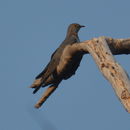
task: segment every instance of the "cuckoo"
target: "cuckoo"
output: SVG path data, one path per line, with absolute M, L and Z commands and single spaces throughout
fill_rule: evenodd
M 49 62 L 42 72 L 38 75 L 36 77 L 33 83 L 30 87 L 35 89 L 34 90 L 33 93 L 35 94 L 41 87 L 45 87 L 49 85 L 50 85 L 47 90 L 44 94 L 44 100 L 46 100 L 54 90 L 58 87 L 59 83 L 63 80 L 65 80 L 69 78 L 73 75 L 74 75 L 76 71 L 79 66 L 83 56 L 83 54 L 84 53 L 80 52 L 74 55 L 72 59 L 67 60 L 67 58 L 63 58 L 64 56 L 65 49 L 69 46 L 73 45 L 74 44 L 78 44 L 80 41 L 78 35 L 78 31 L 79 33 L 80 28 L 85 27 L 85 26 L 75 23 L 69 25 L 65 39 L 60 45 L 54 52 L 51 56 L 51 57 Z M 39 107 L 41 106 L 36 106 Z

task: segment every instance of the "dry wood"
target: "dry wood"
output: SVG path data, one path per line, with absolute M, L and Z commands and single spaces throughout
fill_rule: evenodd
M 46 91 L 45 91 L 43 95 L 35 105 L 35 108 L 40 108 L 42 104 L 46 101 L 49 96 L 56 90 L 57 86 L 51 86 L 49 87 L 48 87 Z
M 122 67 L 117 63 L 112 54 L 107 44 L 108 39 L 107 41 L 104 37 L 99 37 L 101 38 L 91 40 L 91 41 L 84 42 L 81 46 L 82 49 L 84 49 L 84 51 L 88 51 L 91 54 L 95 61 L 98 67 L 105 77 L 112 85 L 116 93 L 116 94 L 127 111 L 130 113 L 130 81 L 128 75 Z
M 81 43 L 77 44 L 73 44 L 72 46 L 68 46 L 68 48 L 66 48 L 66 52 L 65 52 L 68 57 L 72 57 L 76 54 L 75 53 L 82 52 L 86 53 L 84 54 L 90 53 L 94 59 L 98 67 L 107 80 L 111 83 L 114 90 L 119 99 L 124 106 L 126 110 L 130 113 L 130 81 L 128 75 L 122 67 L 117 63 L 112 54 L 116 55 L 121 54 L 130 54 L 130 39 L 116 39 L 105 37 L 99 37 L 101 38 L 96 38 L 91 40 L 85 41 Z M 56 88 L 55 86 L 50 86 L 45 92 L 41 98 L 34 107 L 39 108 L 46 100 L 50 95 Z M 62 59 L 63 61 L 65 57 L 62 57 Z
M 116 39 L 108 37 L 103 37 L 105 36 L 101 37 L 99 37 L 105 39 L 106 40 L 109 47 L 112 53 L 112 54 L 117 55 L 126 54 L 130 54 L 130 38 L 128 39 Z M 88 40 L 80 43 L 78 44 L 74 44 L 72 48 L 69 49 L 71 49 L 76 53 L 78 51 L 84 51 L 84 53 L 88 54 L 89 52 L 88 51 L 83 49 L 82 46 L 85 46 L 86 42 L 88 41 L 92 42 L 90 41 L 93 41 L 93 38 L 92 40 Z
M 112 53 L 112 54 L 116 55 L 123 54 L 130 54 L 130 39 L 116 39 L 105 37 L 101 37 L 104 38 L 106 40 L 109 47 Z

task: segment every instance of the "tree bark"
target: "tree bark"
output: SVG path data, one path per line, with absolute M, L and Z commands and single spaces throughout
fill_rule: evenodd
M 94 39 L 82 42 L 78 44 L 74 44 L 70 46 L 69 45 L 66 52 L 70 57 L 70 58 L 74 56 L 76 54 L 74 53 L 82 52 L 85 54 L 86 54 L 90 53 L 95 61 L 98 67 L 104 76 L 111 84 L 117 96 L 123 105 L 126 110 L 130 113 L 130 80 L 128 75 L 125 71 L 116 61 L 112 54 L 116 55 L 123 54 L 130 54 L 130 39 L 116 39 L 105 37 L 100 37 Z M 41 98 L 38 103 L 42 104 L 42 102 L 41 101 L 45 102 L 45 95 L 46 95 L 47 98 L 49 96 L 46 94 L 45 93 Z M 53 88 L 51 93 L 51 88 L 48 94 L 50 95 L 54 90 L 53 91 Z M 38 105 L 34 106 L 37 107 L 37 106 Z
M 130 39 L 114 39 L 109 37 L 105 37 L 103 36 L 96 39 L 98 39 L 102 38 L 102 39 L 106 40 L 107 44 L 108 45 L 110 50 L 113 55 L 129 54 L 130 54 Z M 90 40 L 84 41 L 78 44 L 73 44 L 73 47 L 71 48 L 74 52 L 75 53 L 78 51 L 84 51 L 84 53 L 88 54 L 89 52 L 88 51 L 83 49 L 82 46 L 85 46 L 86 42 L 90 41 L 88 42 L 94 41 L 92 40 L 94 39 Z
M 52 86 L 48 87 L 44 93 L 43 94 L 43 95 L 35 105 L 35 108 L 40 108 L 42 105 L 52 93 L 56 90 L 57 86 Z
M 95 61 L 98 67 L 104 76 L 112 85 L 113 89 L 114 89 L 116 94 L 121 102 L 124 106 L 126 110 L 130 113 L 130 80 L 127 73 L 125 71 L 116 61 L 113 56 L 108 46 L 108 45 L 110 46 L 111 44 L 112 52 L 115 54 L 123 54 L 123 51 L 125 54 L 129 53 L 124 51 L 125 49 L 127 47 L 123 47 L 121 48 L 118 44 L 120 43 L 121 47 L 124 41 L 126 40 L 114 40 L 114 42 L 113 42 L 109 39 L 103 38 L 105 37 L 99 37 L 101 38 L 91 40 L 91 41 L 86 42 L 86 43 L 85 47 L 83 44 L 82 49 L 83 49 L 87 51 L 91 54 Z M 129 49 L 130 48 L 126 49 L 129 50 Z M 121 52 L 119 51 L 120 49 L 121 51 Z M 119 49 L 116 49 L 117 48 Z

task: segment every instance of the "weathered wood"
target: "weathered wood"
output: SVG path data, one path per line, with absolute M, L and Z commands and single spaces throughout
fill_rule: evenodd
M 96 38 L 91 40 L 85 41 L 78 44 L 74 44 L 71 46 L 69 46 L 66 48 L 64 53 L 65 57 L 62 57 L 62 61 L 67 56 L 71 59 L 75 54 L 79 52 L 83 52 L 85 54 L 90 53 L 94 59 L 98 67 L 106 79 L 111 83 L 114 90 L 119 99 L 124 106 L 126 110 L 130 113 L 130 80 L 127 73 L 125 71 L 121 66 L 117 63 L 112 54 L 116 55 L 121 54 L 130 54 L 130 39 L 116 39 L 105 37 L 99 37 L 101 38 Z M 57 88 L 54 86 L 50 86 L 45 92 L 41 98 L 34 107 L 39 108 L 53 92 Z
M 115 39 L 107 37 L 101 37 L 104 38 L 106 40 L 109 47 L 112 53 L 112 54 L 116 55 L 123 54 L 130 54 L 130 39 Z
M 98 67 L 107 80 L 111 83 L 116 93 L 116 94 L 127 111 L 130 113 L 130 82 L 129 78 L 127 74 L 123 69 L 116 61 L 113 56 L 108 46 L 106 41 L 108 41 L 103 37 L 99 37 L 101 38 L 90 40 L 92 41 L 87 41 L 82 44 L 81 43 L 80 49 L 84 49 L 82 50 L 87 51 L 91 54 L 95 61 Z

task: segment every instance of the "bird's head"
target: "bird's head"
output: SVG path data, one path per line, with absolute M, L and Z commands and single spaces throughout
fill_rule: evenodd
M 71 24 L 70 24 L 68 28 L 67 34 L 75 33 L 79 33 L 77 32 L 81 29 L 79 28 L 85 27 L 85 26 L 75 23 Z

